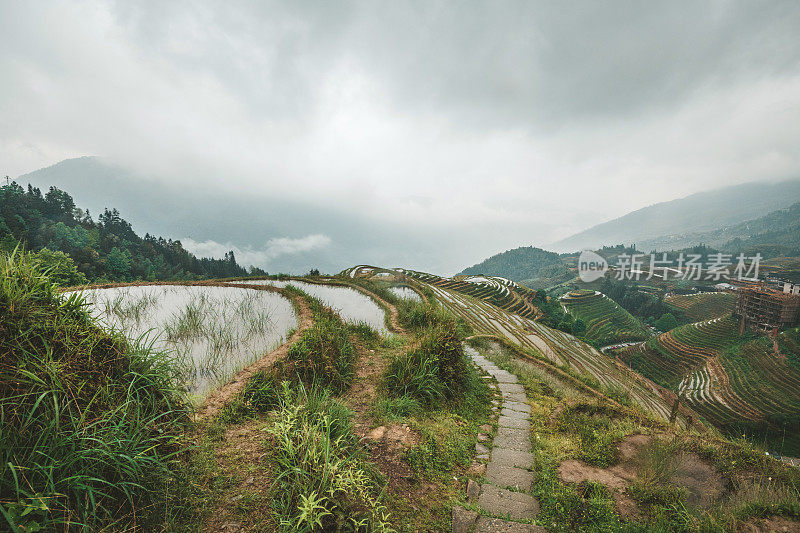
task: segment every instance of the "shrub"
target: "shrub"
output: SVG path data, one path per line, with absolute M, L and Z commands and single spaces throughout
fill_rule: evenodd
M 303 333 L 299 341 L 290 347 L 286 358 L 294 365 L 294 370 L 305 384 L 316 384 L 330 388 L 337 393 L 344 391 L 351 385 L 354 374 L 355 350 L 350 340 L 348 328 L 333 311 L 323 306 L 318 301 L 312 300 L 312 306 L 315 316 L 315 324 Z
M 669 331 L 677 327 L 678 327 L 678 322 L 674 315 L 670 313 L 665 313 L 657 320 L 656 320 L 654 325 L 657 330 L 664 332 Z
M 168 481 L 173 474 L 169 461 L 177 451 L 174 444 L 188 418 L 183 398 L 176 390 L 173 370 L 167 357 L 147 346 L 126 341 L 121 335 L 101 329 L 87 313 L 80 293 L 61 297 L 35 257 L 17 253 L 0 257 L 0 458 L 0 500 L 3 519 L 11 529 L 94 529 L 106 524 L 131 522 L 133 509 L 155 505 L 154 488 Z
M 417 399 L 427 404 L 431 404 L 442 398 L 448 400 L 463 397 L 469 377 L 470 366 L 465 356 L 455 321 L 451 318 L 429 328 L 421 339 L 419 347 L 393 360 L 388 369 L 384 380 L 389 395 L 394 397 L 409 396 Z

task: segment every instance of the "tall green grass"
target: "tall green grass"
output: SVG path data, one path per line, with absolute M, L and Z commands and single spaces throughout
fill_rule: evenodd
M 314 325 L 303 333 L 300 339 L 289 348 L 287 358 L 297 376 L 305 383 L 329 388 L 335 393 L 340 393 L 347 389 L 353 381 L 355 370 L 356 351 L 350 339 L 351 329 L 346 325 L 335 311 L 325 306 L 318 300 L 310 297 L 298 289 L 290 288 L 301 294 L 310 304 L 314 317 Z M 362 328 L 356 326 L 357 330 Z
M 418 346 L 393 360 L 389 366 L 384 377 L 384 383 L 389 396 L 397 398 L 407 396 L 428 405 L 434 404 L 440 400 L 451 400 L 463 397 L 472 369 L 463 351 L 461 334 L 453 317 L 433 310 L 428 316 L 436 316 L 435 320 L 430 321 L 420 338 Z
M 185 403 L 176 388 L 172 367 L 167 357 L 143 343 L 129 343 L 120 333 L 104 331 L 86 311 L 86 304 L 78 293 L 61 296 L 36 259 L 19 252 L 0 256 L 0 439 L 0 528 L 13 531 L 102 529 L 116 523 L 117 527 L 140 523 L 159 503 L 159 494 L 174 474 L 170 464 L 179 451 L 176 442 L 188 417 Z
M 272 508 L 281 531 L 290 532 L 333 531 L 391 531 L 388 522 L 388 511 L 381 501 L 383 482 L 377 470 L 367 460 L 351 424 L 351 413 L 345 405 L 331 397 L 328 390 L 319 388 L 306 388 L 301 384 L 294 389 L 284 381 L 276 422 L 268 430 L 270 441 L 269 459 L 277 475 L 273 489 Z

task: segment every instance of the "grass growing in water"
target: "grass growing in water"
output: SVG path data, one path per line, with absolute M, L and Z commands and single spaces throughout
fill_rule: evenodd
M 161 490 L 174 475 L 171 462 L 178 450 L 175 444 L 188 418 L 185 405 L 176 389 L 172 367 L 164 355 L 146 346 L 128 343 L 121 335 L 101 329 L 87 312 L 83 298 L 77 292 L 62 297 L 35 260 L 19 252 L 0 258 L 0 391 L 0 523 L 12 531 L 32 531 L 42 529 L 77 530 L 142 523 L 142 515 L 159 507 Z

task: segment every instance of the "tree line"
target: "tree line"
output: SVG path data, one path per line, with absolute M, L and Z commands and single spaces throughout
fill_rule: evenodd
M 228 251 L 222 259 L 198 258 L 183 248 L 180 241 L 149 235 L 140 238 L 116 209 L 106 209 L 94 221 L 88 210 L 77 208 L 72 197 L 65 191 L 52 187 L 44 194 L 37 188 L 30 185 L 25 189 L 14 181 L 0 187 L 0 249 L 7 252 L 19 247 L 39 255 L 53 269 L 60 283 L 71 285 L 90 282 L 97 283 L 141 280 L 150 281 L 189 280 L 267 274 L 262 270 L 252 266 L 248 271 L 237 263 L 233 251 Z

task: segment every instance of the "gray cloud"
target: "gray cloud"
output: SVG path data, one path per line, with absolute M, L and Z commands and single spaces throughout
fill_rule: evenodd
M 330 234 L 331 246 L 295 255 L 295 260 L 322 257 L 331 268 L 360 253 L 396 265 L 409 260 L 417 267 L 451 272 L 507 247 L 551 242 L 577 230 L 649 204 L 732 183 L 800 176 L 800 43 L 800 6 L 795 2 L 575 2 L 146 2 L 0 2 L 0 125 L 0 172 L 15 175 L 76 155 L 101 155 L 134 172 L 153 187 L 171 186 L 296 206 L 295 215 L 325 211 L 295 234 L 276 228 L 265 236 Z M 242 249 L 262 250 L 265 234 L 246 241 L 209 234 L 190 235 L 197 242 L 230 243 Z M 391 235 L 385 244 L 364 234 L 369 226 Z M 358 226 L 350 232 L 331 233 L 328 227 Z

